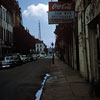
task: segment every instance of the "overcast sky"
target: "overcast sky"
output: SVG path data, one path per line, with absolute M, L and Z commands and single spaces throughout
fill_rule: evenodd
M 23 22 L 23 26 L 27 27 L 32 35 L 36 37 L 37 38 L 38 38 L 39 28 L 39 24 L 38 24 L 40 20 L 41 34 L 41 38 L 48 47 L 50 47 L 52 42 L 55 42 L 55 34 L 54 36 L 55 25 L 51 24 L 53 25 L 49 25 L 48 22 L 48 13 L 47 15 L 48 7 L 48 2 L 51 0 L 16 0 L 19 2 L 19 6 L 21 7 Z M 54 0 L 52 1 L 56 1 L 58 0 Z

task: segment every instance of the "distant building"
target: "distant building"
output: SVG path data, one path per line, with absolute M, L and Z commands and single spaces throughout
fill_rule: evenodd
M 45 43 L 44 45 L 43 41 L 41 41 L 37 39 L 36 40 L 35 48 L 36 52 L 40 53 L 44 53 L 45 47 Z
M 52 52 L 52 48 L 50 48 L 52 47 L 48 48 L 48 54 L 51 54 Z

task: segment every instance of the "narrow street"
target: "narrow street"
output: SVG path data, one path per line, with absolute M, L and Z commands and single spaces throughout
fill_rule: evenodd
M 0 0 L 0 100 L 100 100 L 100 0 L 27 0 Z
M 39 59 L 39 60 L 27 63 L 22 65 L 23 66 L 18 66 L 14 68 L 10 69 L 2 70 L 0 70 L 0 100 L 35 100 L 35 95 L 37 91 L 38 90 L 40 89 L 42 80 L 46 73 L 48 73 L 49 69 L 48 69 L 51 64 L 51 59 Z

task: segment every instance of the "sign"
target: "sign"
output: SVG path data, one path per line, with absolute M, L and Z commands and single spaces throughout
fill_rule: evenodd
M 64 12 L 60 11 L 50 11 L 52 12 L 48 12 L 48 16 L 49 24 L 55 24 L 64 23 L 68 23 L 72 22 L 72 21 L 74 18 L 74 11 L 62 11 Z
M 75 7 L 74 2 L 49 2 L 49 11 L 74 11 Z
M 74 9 L 75 11 L 75 6 L 73 2 L 66 2 L 68 3 L 64 2 L 49 2 L 49 6 L 48 19 L 49 24 L 54 24 L 67 23 L 71 23 L 73 20 L 75 16 L 74 17 L 75 12 Z

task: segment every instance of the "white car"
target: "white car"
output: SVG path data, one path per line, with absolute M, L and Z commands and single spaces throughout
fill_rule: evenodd
M 42 58 L 46 57 L 46 54 L 45 53 L 41 53 L 39 54 L 40 58 Z
M 38 59 L 38 55 L 37 54 L 33 54 L 33 56 L 32 54 L 33 60 L 37 60 Z
M 46 56 L 43 54 L 39 54 L 39 55 L 40 58 L 44 58 Z
M 25 55 L 21 55 L 23 62 L 28 62 L 28 57 Z
M 2 62 L 3 65 L 7 65 L 14 66 L 16 62 L 15 61 L 13 58 L 13 56 L 6 56 Z

